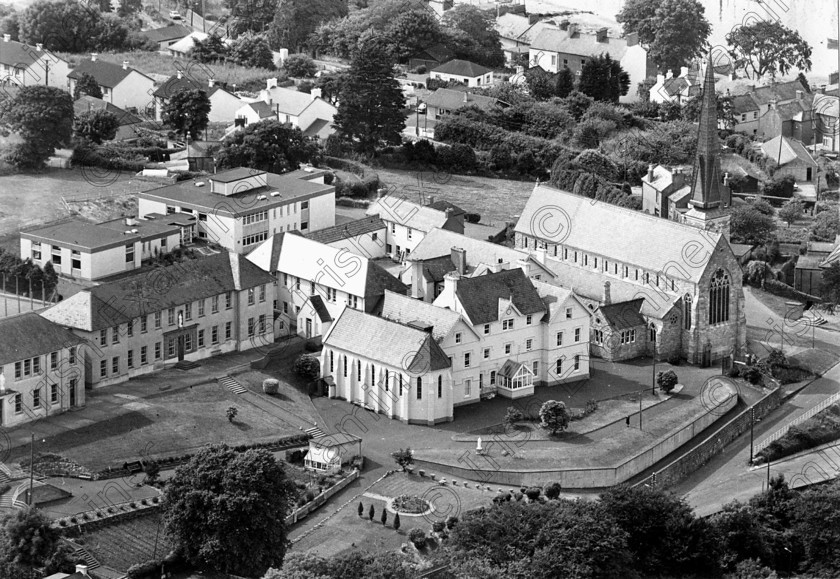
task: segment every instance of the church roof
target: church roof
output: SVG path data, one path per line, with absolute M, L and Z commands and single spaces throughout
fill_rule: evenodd
M 715 92 L 715 82 L 713 66 L 707 66 L 702 95 L 702 101 L 699 124 L 695 168 L 692 183 L 692 193 L 691 204 L 698 208 L 705 209 L 719 206 L 723 200 L 723 195 L 721 182 L 720 153 L 720 146 L 717 128 L 717 102 Z M 708 62 L 712 62 L 712 56 L 710 51 Z
M 598 310 L 612 329 L 619 331 L 646 325 L 646 321 L 641 313 L 641 308 L 644 302 L 644 298 L 639 298 L 631 300 L 602 305 Z

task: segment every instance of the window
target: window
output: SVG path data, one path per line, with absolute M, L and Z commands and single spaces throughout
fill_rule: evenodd
M 205 332 L 203 329 L 199 329 L 197 335 L 197 343 L 199 348 L 203 348 L 205 344 Z
M 225 293 L 225 305 L 226 309 L 231 309 L 232 307 L 232 292 L 229 291 Z M 298 284 L 299 284 L 299 280 L 298 279 Z M 298 286 L 297 290 L 298 288 L 299 290 L 299 285 Z
M 127 336 L 129 337 L 133 337 L 133 332 L 134 320 L 129 320 L 127 323 Z
M 495 385 L 496 381 L 496 371 L 491 371 L 490 374 L 490 385 Z
M 539 371 L 539 361 L 536 361 L 536 360 L 532 362 L 532 370 L 535 375 L 538 375 Z
M 140 361 L 141 365 L 146 365 L 148 362 L 148 347 L 146 346 L 142 346 L 140 350 Z
M 81 256 L 79 250 L 71 250 L 71 269 L 81 270 Z
M 396 233 L 396 225 L 397 224 L 393 223 L 391 225 L 391 233 L 394 234 Z
M 160 312 L 155 312 L 154 317 L 154 325 L 156 329 L 160 329 L 162 324 L 162 312 L 158 311 Z
M 585 267 L 586 266 L 588 265 L 588 255 L 584 255 L 583 259 L 584 261 L 583 263 Z
M 489 335 L 490 333 L 490 324 L 485 324 L 484 327 L 484 335 Z
M 513 324 L 514 320 L 512 319 L 506 319 L 504 320 L 503 321 L 503 328 L 502 326 L 503 331 L 505 330 L 509 330 L 513 329 Z
M 459 332 L 458 331 L 455 335 L 455 342 L 456 344 L 460 344 L 462 341 L 462 334 Z
M 392 252 L 392 245 L 390 244 L 386 244 L 386 254 L 390 255 Z
M 377 241 L 378 239 L 378 234 L 377 232 L 373 232 L 371 235 L 371 240 L 373 241 Z
M 574 331 L 574 340 L 576 343 L 580 341 L 581 335 L 581 328 L 576 328 Z
M 412 230 L 411 228 L 407 228 L 407 239 L 410 240 L 412 239 Z
M 254 305 L 255 301 L 255 292 L 254 288 L 248 288 L 248 305 Z M 312 287 L 313 283 L 310 283 L 311 288 Z
M 261 211 L 261 212 L 244 216 L 243 219 L 243 225 L 248 225 L 259 222 L 264 221 L 268 219 L 268 211 Z
M 532 315 L 527 315 L 526 318 L 526 325 L 531 325 L 532 323 Z
M 58 352 L 52 352 L 50 355 L 50 369 L 53 370 L 57 368 L 58 362 Z
M 99 342 L 101 346 L 106 346 L 107 344 L 107 329 L 103 329 L 101 330 L 100 331 Z
M 219 326 L 215 325 L 211 328 L 211 343 L 213 344 L 217 344 L 219 340 L 219 336 L 218 327 Z
M 32 242 L 32 259 L 36 261 L 41 260 L 41 242 Z
M 57 247 L 53 247 L 52 250 L 51 254 L 54 265 L 61 265 L 61 249 Z
M 489 359 L 490 355 L 490 348 L 484 348 L 483 353 L 483 358 L 485 359 Z
M 358 309 L 358 297 L 353 295 L 348 295 L 348 300 L 347 305 L 352 308 L 357 309 Z
M 301 210 L 305 210 L 309 208 L 309 204 L 308 201 L 302 201 L 301 204 Z
M 15 413 L 18 414 L 22 412 L 22 398 L 21 394 L 16 394 L 15 397 L 14 401 L 15 407 Z
M 31 359 L 32 363 L 32 370 L 33 374 L 37 375 L 40 374 L 41 369 L 40 366 L 40 357 L 35 357 Z
M 417 377 L 416 380 L 416 392 L 417 400 L 421 400 L 422 398 L 422 377 Z
M 470 367 L 471 357 L 471 353 L 467 352 L 465 353 L 464 354 L 464 365 L 465 369 Z
M 683 301 L 683 309 L 684 329 L 689 330 L 691 329 L 692 321 L 692 314 L 691 310 L 692 302 L 692 298 L 690 294 L 685 294 Z
M 171 358 L 175 356 L 175 343 L 173 338 L 169 338 L 167 341 L 167 358 Z
M 118 344 L 120 340 L 119 333 L 119 326 L 115 326 L 112 330 L 112 340 L 113 344 Z
M 128 368 L 133 368 L 134 364 L 133 363 L 133 350 L 128 350 L 127 355 L 127 364 Z
M 505 355 L 509 355 L 511 352 L 511 344 L 509 343 L 504 345 L 504 349 Z
M 555 369 L 555 373 L 558 375 L 562 375 L 562 370 L 563 360 L 564 359 L 560 358 L 556 360 Z
M 107 360 L 104 359 L 100 361 L 100 377 L 103 378 L 107 376 Z
M 334 352 L 330 350 L 329 357 L 330 369 L 330 373 L 334 372 Z
M 625 330 L 621 331 L 620 338 L 620 343 L 625 344 L 634 343 L 636 338 L 636 332 L 634 328 L 629 330 Z
M 594 332 L 594 340 L 595 344 L 603 344 L 603 331 L 599 329 L 595 329 Z
M 135 260 L 134 257 L 134 243 L 130 244 L 126 244 L 125 249 L 125 262 L 133 264 Z
M 327 288 L 327 300 L 333 303 L 335 303 L 337 298 L 337 292 L 338 291 L 333 288 Z
M 267 286 L 264 285 L 260 286 L 259 296 L 259 300 L 261 303 L 266 301 L 266 287 Z
M 216 295 L 211 298 L 211 313 L 215 313 L 214 314 L 219 312 L 219 297 L 220 296 Z
M 437 384 L 438 392 L 438 398 L 442 398 L 442 377 L 440 374 L 438 377 L 438 386 Z
M 597 269 L 598 267 L 598 258 L 596 257 L 594 257 L 594 268 Z
M 52 404 L 54 404 L 58 402 L 58 385 L 56 384 L 51 384 L 50 387 L 50 400 Z
M 229 321 L 225 323 L 225 337 L 226 341 L 231 339 L 232 331 L 232 322 Z
M 73 347 L 69 349 L 69 362 L 71 365 L 76 363 L 76 349 L 77 348 Z
M 722 269 L 718 269 L 713 275 L 710 283 L 709 298 L 709 324 L 712 325 L 729 321 L 730 282 L 728 274 Z
M 575 355 L 574 360 L 574 370 L 577 371 L 580 369 L 580 355 Z
M 471 380 L 467 378 L 464 382 L 464 393 L 465 397 L 469 397 L 471 394 Z
M 562 346 L 563 342 L 563 332 L 561 331 L 562 332 L 557 332 L 556 337 L 556 345 L 558 346 Z
M 573 309 L 571 308 L 566 308 L 565 313 L 566 319 L 571 319 L 573 314 Z
M 112 358 L 112 372 L 116 374 L 117 373 L 119 373 L 119 358 L 120 357 L 116 356 Z
M 343 361 L 343 377 L 345 377 L 346 378 L 348 374 L 346 373 L 348 372 L 347 367 L 348 366 L 347 361 L 347 357 L 346 355 L 342 357 Z M 386 377 L 387 375 L 387 369 L 386 371 Z
M 175 309 L 173 308 L 169 308 L 168 311 L 168 325 L 171 326 L 175 325 Z
M 40 388 L 36 388 L 32 393 L 32 397 L 33 401 L 32 404 L 34 408 L 39 408 L 41 404 Z
M 192 334 L 187 334 L 184 336 L 185 340 L 185 351 L 189 352 L 193 350 L 192 339 Z
M 531 339 L 527 339 L 526 342 L 526 351 L 530 351 L 532 350 L 533 340 Z
M 248 319 L 248 336 L 252 338 L 255 334 L 255 327 L 254 318 L 252 317 Z
M 310 281 L 309 295 L 311 296 L 315 295 L 316 291 L 315 283 L 314 281 Z M 248 304 L 251 305 L 253 304 Z
M 204 317 L 205 315 L 205 301 L 206 300 L 202 299 L 198 301 L 198 317 Z
M 155 345 L 155 359 L 158 360 L 161 358 L 162 343 L 160 342 L 156 342 Z
M 266 333 L 266 316 L 263 314 L 259 316 L 258 324 L 259 328 L 258 330 L 260 334 L 262 334 Z

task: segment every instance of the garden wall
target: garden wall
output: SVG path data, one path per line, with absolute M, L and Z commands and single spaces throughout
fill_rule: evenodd
M 329 499 L 347 486 L 359 477 L 359 470 L 354 470 L 351 474 L 343 479 L 335 485 L 317 496 L 313 500 L 292 512 L 286 519 L 285 523 L 287 526 L 295 523 L 309 515 L 312 511 L 316 510 L 326 503 Z
M 733 393 L 716 407 L 709 409 L 690 423 L 679 427 L 619 465 L 611 467 L 544 470 L 506 470 L 494 468 L 492 459 L 472 455 L 472 451 L 466 451 L 457 459 L 464 467 L 436 463 L 415 458 L 416 466 L 432 472 L 436 470 L 464 479 L 515 486 L 542 486 L 550 482 L 558 481 L 564 489 L 607 488 L 624 482 L 660 461 L 696 436 L 736 406 L 739 397 Z
M 704 465 L 750 427 L 750 411 L 754 409 L 756 421 L 762 418 L 777 408 L 782 403 L 782 388 L 776 388 L 752 406 L 746 409 L 707 438 L 699 445 L 676 460 L 655 473 L 655 485 L 665 488 L 675 485 Z M 637 484 L 651 484 L 654 475 L 652 475 Z

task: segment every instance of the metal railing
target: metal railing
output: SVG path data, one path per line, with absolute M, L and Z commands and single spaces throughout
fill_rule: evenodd
M 755 445 L 754 453 L 757 454 L 768 446 L 773 442 L 779 439 L 789 432 L 790 428 L 803 422 L 811 418 L 840 400 L 840 391 L 824 400 L 808 410 L 800 416 L 774 432 Z

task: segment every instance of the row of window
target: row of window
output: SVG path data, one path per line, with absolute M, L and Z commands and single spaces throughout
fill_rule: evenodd
M 58 246 L 52 246 L 50 257 L 54 266 L 60 266 L 62 263 L 62 248 Z M 79 270 L 81 269 L 81 254 L 79 250 L 71 250 L 71 265 L 72 269 Z M 32 244 L 32 259 L 37 262 L 42 260 L 41 242 L 33 241 Z
M 268 210 L 244 216 L 243 219 L 243 225 L 248 225 L 259 222 L 268 220 Z
M 246 246 L 252 245 L 264 241 L 268 238 L 268 230 L 260 232 L 243 237 L 242 242 L 243 245 Z
M 18 381 L 31 376 L 41 374 L 42 367 L 41 362 L 41 356 L 35 357 L 15 362 L 15 380 Z M 48 355 L 49 367 L 50 370 L 57 370 L 59 361 L 59 352 L 55 351 Z M 68 362 L 73 366 L 76 362 L 76 347 L 69 348 Z M 2 367 L 0 367 L 0 373 L 2 373 Z
M 43 400 L 41 388 L 36 388 L 31 393 L 32 398 L 31 402 L 32 408 L 41 408 Z M 57 384 L 49 384 L 49 404 L 53 405 L 59 403 L 59 389 Z M 23 413 L 23 395 L 19 393 L 15 395 L 13 402 L 15 414 L 19 414 Z M 77 379 L 70 379 L 69 388 L 74 392 L 77 385 Z
M 398 387 L 399 396 L 402 396 L 404 385 L 408 388 L 409 382 L 409 378 L 404 378 L 403 373 L 393 372 L 386 368 L 380 382 L 383 386 L 385 392 L 389 392 L 392 384 Z M 376 378 L 376 366 L 371 363 L 369 373 L 366 372 L 364 378 L 362 375 L 362 365 L 361 360 L 357 359 L 355 366 L 356 381 L 368 380 L 373 383 Z M 415 378 L 415 386 L 416 396 L 418 400 L 422 399 L 423 390 L 422 377 L 419 376 Z M 342 357 L 342 377 L 348 377 L 348 356 Z M 330 351 L 329 356 L 330 374 L 334 373 L 335 369 L 335 353 Z M 442 376 L 438 374 L 437 381 L 437 397 L 442 398 Z
M 620 344 L 626 344 L 635 343 L 636 339 L 636 329 L 620 330 L 619 337 Z M 604 332 L 599 329 L 595 329 L 593 338 L 596 345 L 603 345 L 604 341 Z
M 309 296 L 320 295 L 328 302 L 336 303 L 338 294 L 336 289 L 322 286 L 312 281 L 308 281 Z M 301 291 L 301 278 L 283 273 L 283 280 L 284 286 L 295 291 Z M 359 309 L 359 299 L 357 295 L 347 294 L 346 304 L 355 309 Z M 283 301 L 283 310 L 284 314 L 289 314 L 289 304 Z M 295 313 L 298 313 L 300 308 L 298 306 Z M 320 290 L 326 289 L 326 293 Z

